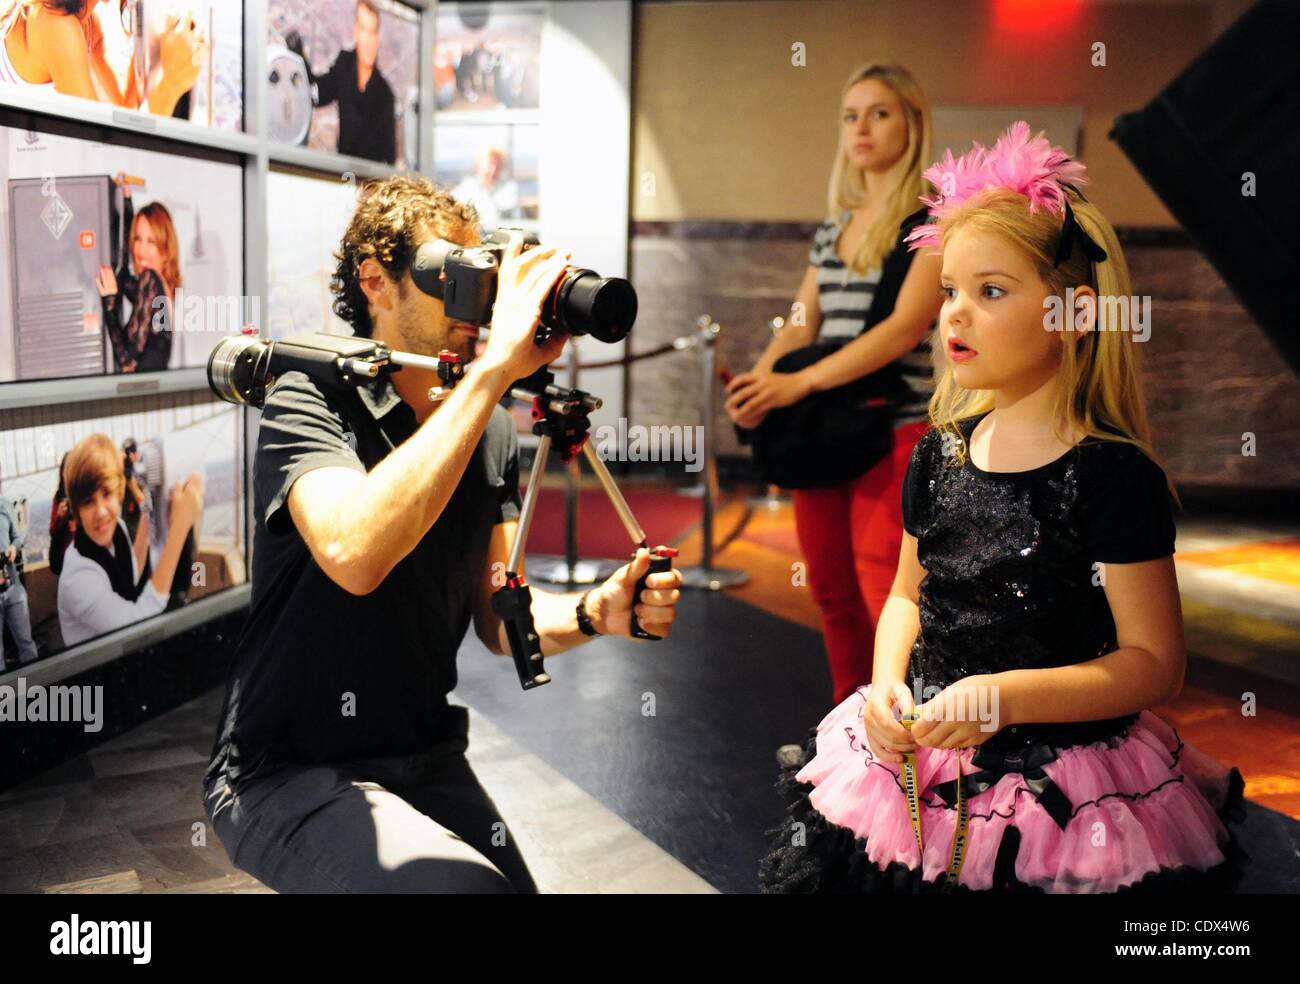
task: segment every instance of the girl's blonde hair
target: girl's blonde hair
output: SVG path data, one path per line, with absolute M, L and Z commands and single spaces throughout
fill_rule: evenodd
M 896 63 L 877 62 L 863 65 L 851 74 L 841 92 L 841 101 L 853 86 L 867 79 L 876 79 L 888 86 L 898 98 L 908 126 L 908 145 L 903 155 L 887 175 L 889 193 L 849 266 L 859 276 L 877 265 L 895 248 L 901 222 L 919 207 L 918 196 L 932 189 L 921 173 L 931 159 L 932 134 L 929 105 L 921 88 L 907 69 Z M 863 170 L 852 165 L 842 144 L 837 150 L 828 186 L 828 215 L 837 221 L 845 210 L 859 206 L 865 198 L 866 186 Z
M 1074 333 L 1074 309 L 1065 303 L 1067 288 L 1089 286 L 1099 295 L 1094 328 L 1062 344 L 1053 414 L 1057 438 L 1068 443 L 1074 433 L 1132 444 L 1159 463 L 1150 443 L 1150 430 L 1141 376 L 1141 362 L 1132 331 L 1130 274 L 1114 229 L 1093 203 L 1085 201 L 1071 185 L 1064 189 L 1078 225 L 1105 251 L 1107 258 L 1094 265 L 1077 242 L 1059 268 L 1052 265 L 1063 226 L 1063 216 L 1043 208 L 1030 215 L 1027 197 L 1009 188 L 992 188 L 974 194 L 941 224 L 944 245 L 958 228 L 997 236 L 1027 257 L 1053 297 L 1060 298 L 1064 330 Z M 960 465 L 968 451 L 958 422 L 993 409 L 993 391 L 964 389 L 955 382 L 952 364 L 944 360 L 929 407 L 930 421 L 953 450 L 953 462 Z M 1170 481 L 1170 492 L 1178 498 Z

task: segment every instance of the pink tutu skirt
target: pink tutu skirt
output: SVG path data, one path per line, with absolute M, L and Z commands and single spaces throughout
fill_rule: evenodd
M 917 892 L 937 890 L 949 864 L 957 816 L 954 793 L 958 759 L 964 776 L 982 773 L 982 781 L 964 780 L 969 813 L 968 844 L 957 890 L 1063 893 L 1106 893 L 1134 891 L 1232 891 L 1246 857 L 1225 822 L 1244 820 L 1242 776 L 1180 740 L 1175 730 L 1147 710 L 1119 737 L 1053 749 L 1050 762 L 1011 762 L 1023 771 L 989 770 L 971 762 L 980 748 L 956 749 L 917 748 L 916 765 L 924 854 L 918 849 L 898 764 L 875 759 L 867 743 L 861 715 L 870 688 L 864 686 L 832 710 L 817 727 L 804 765 L 787 770 L 782 783 L 790 802 L 786 824 L 772 833 L 772 849 L 761 863 L 760 882 L 764 892 Z

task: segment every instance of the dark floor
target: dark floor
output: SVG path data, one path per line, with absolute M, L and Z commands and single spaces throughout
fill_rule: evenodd
M 668 643 L 642 643 L 629 639 L 605 639 L 548 661 L 553 683 L 526 693 L 519 688 L 511 661 L 493 658 L 473 639 L 462 649 L 459 695 L 513 737 L 719 889 L 730 893 L 756 890 L 757 860 L 764 852 L 763 831 L 777 825 L 782 807 L 773 787 L 778 745 L 801 741 L 826 712 L 830 684 L 818 634 L 721 594 L 688 594 Z
M 518 687 L 511 662 L 492 658 L 474 639 L 462 650 L 460 696 L 514 738 L 723 892 L 756 891 L 756 859 L 765 851 L 764 831 L 776 825 L 782 806 L 773 789 L 776 747 L 803 739 L 827 711 L 828 680 L 819 634 L 721 594 L 689 595 L 669 646 L 616 638 L 555 658 L 550 664 L 553 683 L 525 694 Z M 1241 892 L 1300 892 L 1300 821 L 1249 802 L 1247 819 L 1237 834 L 1254 861 L 1240 887 Z M 754 694 L 780 695 L 756 701 Z

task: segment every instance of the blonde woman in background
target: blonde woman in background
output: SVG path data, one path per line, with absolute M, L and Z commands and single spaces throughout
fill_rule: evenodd
M 901 483 L 913 446 L 927 428 L 927 404 L 934 387 L 931 339 L 940 303 L 938 258 L 924 255 L 913 256 L 892 310 L 863 332 L 884 261 L 897 250 L 910 257 L 900 238 L 925 216 L 917 196 L 930 190 L 921 173 L 932 155 L 928 100 L 910 73 L 898 64 L 869 64 L 853 72 L 843 88 L 840 106 L 840 140 L 828 188 L 828 218 L 816 231 L 808 266 L 785 330 L 771 342 L 751 372 L 737 375 L 728 386 L 727 412 L 740 427 L 756 428 L 771 410 L 793 404 L 814 392 L 832 389 L 894 363 L 908 386 L 909 397 L 894 413 L 894 451 L 858 478 L 837 486 L 793 490 L 795 523 L 813 597 L 820 610 L 836 703 L 870 680 L 875 628 L 893 579 L 902 538 Z M 786 352 L 829 338 L 853 339 L 836 352 L 797 373 L 772 373 L 772 365 Z

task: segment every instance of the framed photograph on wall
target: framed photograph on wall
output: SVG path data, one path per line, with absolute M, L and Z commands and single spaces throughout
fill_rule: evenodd
M 437 37 L 434 62 L 436 111 L 469 117 L 515 115 L 540 109 L 541 41 L 545 14 L 542 8 L 513 3 L 440 3 L 437 9 Z
M 539 147 L 540 127 L 535 124 L 490 125 L 477 123 L 463 123 L 442 121 L 435 127 L 436 181 L 450 189 L 456 198 L 474 205 L 479 214 L 481 229 L 485 234 L 504 224 L 535 228 L 540 215 Z
M 386 163 L 401 168 L 415 168 L 418 163 L 419 10 L 392 0 L 269 0 L 267 61 L 269 134 L 274 141 Z
M 237 0 L 125 0 L 83 0 L 79 3 L 47 3 L 40 0 L 0 0 L 0 35 L 6 47 L 5 64 L 0 72 L 0 89 L 9 95 L 48 94 L 90 100 L 154 115 L 179 118 L 219 130 L 240 131 L 243 123 L 243 4 Z M 52 49 L 52 39 L 66 36 L 65 27 L 79 33 L 85 39 L 85 50 L 70 67 L 61 60 L 62 52 Z M 57 81 L 51 66 L 59 67 Z
M 330 284 L 337 260 L 333 257 L 357 203 L 357 185 L 330 177 L 272 168 L 268 180 L 268 269 L 266 316 L 267 337 L 278 339 L 319 331 L 342 335 L 352 334 L 351 326 L 333 314 Z
M 198 392 L 130 399 L 0 411 L 0 507 L 15 517 L 22 544 L 12 560 L 0 555 L 0 592 L 22 592 L 27 599 L 28 625 L 5 626 L 4 658 L 10 667 L 23 665 L 245 582 L 242 415 L 239 408 Z
M 218 339 L 259 318 L 256 300 L 244 297 L 243 169 L 234 155 L 185 147 L 183 156 L 151 148 L 167 145 L 53 121 L 39 130 L 0 125 L 0 290 L 0 382 L 151 372 L 203 366 Z

